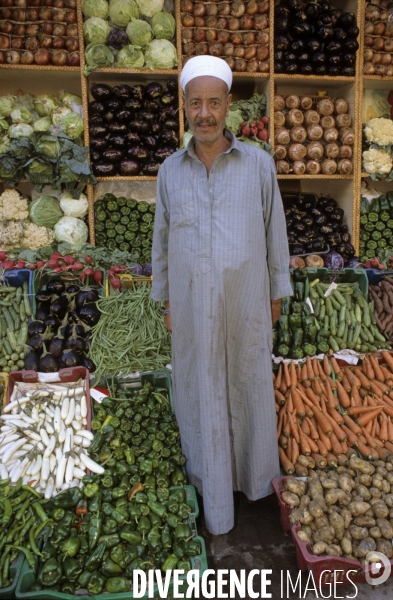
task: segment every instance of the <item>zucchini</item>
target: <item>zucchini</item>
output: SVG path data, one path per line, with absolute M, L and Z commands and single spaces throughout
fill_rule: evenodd
M 340 350 L 339 346 L 336 341 L 332 334 L 329 338 L 329 344 L 331 348 L 334 352 L 338 352 Z
M 32 315 L 32 311 L 31 307 L 30 302 L 28 287 L 28 283 L 26 280 L 23 285 L 23 295 L 24 305 L 26 317 L 31 317 Z

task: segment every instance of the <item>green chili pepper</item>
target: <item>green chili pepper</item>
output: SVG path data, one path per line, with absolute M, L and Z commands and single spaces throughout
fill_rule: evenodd
M 38 578 L 39 583 L 45 587 L 50 587 L 58 583 L 62 575 L 62 568 L 55 558 L 51 556 L 42 566 Z
M 163 505 L 157 502 L 152 501 L 148 501 L 147 505 L 151 511 L 152 512 L 161 518 L 164 518 L 167 512 L 166 506 Z
M 117 564 L 124 570 L 126 566 L 132 559 L 129 557 L 127 557 L 127 563 L 126 560 L 125 554 L 126 550 L 126 545 L 122 543 L 112 548 L 110 552 L 110 557 L 113 562 Z
M 98 512 L 101 508 L 102 500 L 102 494 L 99 490 L 90 501 L 88 505 L 89 512 L 94 513 Z
M 75 582 L 80 574 L 82 573 L 82 569 L 79 565 L 75 559 L 70 556 L 67 556 L 63 563 L 63 574 L 68 581 Z
M 123 577 L 109 577 L 106 582 L 106 590 L 110 593 L 117 593 L 128 592 L 130 589 L 130 585 L 128 581 Z
M 120 538 L 118 534 L 114 533 L 113 534 L 103 535 L 101 536 L 99 540 L 99 544 L 104 544 L 107 549 L 115 546 L 120 543 Z
M 65 555 L 70 557 L 74 557 L 78 553 L 80 546 L 80 538 L 76 535 L 72 535 L 69 537 L 60 544 L 60 551 Z M 90 547 L 89 550 L 93 550 Z
M 85 569 L 92 572 L 99 567 L 103 559 L 104 554 L 106 550 L 106 546 L 105 543 L 100 542 L 93 552 L 88 558 L 85 565 Z
M 76 507 L 78 503 L 83 497 L 83 493 L 81 489 L 77 487 L 73 487 L 62 492 L 53 498 L 52 501 L 56 508 L 64 508 L 66 509 Z
M 88 540 L 86 536 L 82 535 L 79 536 L 80 543 L 79 554 L 84 555 L 88 553 L 89 549 L 88 544 Z
M 117 521 L 111 518 L 107 518 L 103 526 L 103 533 L 107 535 L 113 533 L 117 532 L 118 526 L 118 525 Z
M 142 534 L 143 540 L 145 539 L 145 535 L 151 528 L 151 524 L 149 520 L 146 516 L 142 516 L 139 521 L 137 527 L 137 531 L 138 531 Z
M 166 521 L 171 528 L 175 529 L 180 522 L 181 522 L 180 518 L 176 515 L 169 513 L 165 518 Z
M 161 537 L 162 547 L 165 549 L 170 549 L 172 546 L 172 536 L 171 531 L 168 524 L 165 524 L 161 532 Z
M 101 594 L 106 584 L 106 578 L 96 569 L 92 574 L 89 580 L 87 585 L 87 589 L 90 594 L 95 595 Z
M 88 531 L 88 535 L 89 551 L 93 551 L 97 545 L 99 539 L 101 535 L 103 526 L 103 520 L 99 513 L 95 513 L 97 514 L 91 518 Z
M 92 576 L 92 572 L 88 571 L 89 570 L 84 570 L 79 576 L 77 580 L 80 587 L 84 589 L 88 587 L 87 586 Z
M 123 571 L 122 567 L 118 564 L 113 561 L 110 557 L 108 557 L 103 560 L 100 570 L 105 577 L 112 577 L 116 575 L 121 575 Z
M 174 538 L 179 542 L 187 541 L 193 537 L 193 534 L 191 529 L 189 525 L 181 523 L 180 523 L 176 526 L 174 534 Z
M 114 487 L 112 491 L 112 497 L 114 500 L 120 498 L 124 497 L 126 495 L 126 491 L 124 488 L 120 487 Z
M 177 513 L 180 518 L 185 520 L 192 511 L 192 508 L 187 504 L 186 503 L 182 503 L 179 507 L 178 513 Z
M 123 525 L 120 530 L 119 534 L 121 539 L 125 540 L 126 541 L 131 544 L 137 544 L 142 542 L 142 536 L 139 532 L 139 531 L 132 530 L 131 526 L 129 525 Z
M 168 556 L 168 557 L 165 561 L 161 567 L 161 569 L 164 573 L 169 570 L 174 570 L 178 564 L 179 560 L 175 555 L 172 554 Z

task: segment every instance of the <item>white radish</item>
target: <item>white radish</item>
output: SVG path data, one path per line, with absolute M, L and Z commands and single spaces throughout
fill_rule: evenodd
M 38 474 L 41 470 L 42 464 L 42 459 L 41 455 L 38 455 L 36 461 L 32 467 L 31 465 L 30 471 L 30 475 L 34 475 Z
M 21 436 L 18 434 L 13 434 L 11 435 L 5 435 L 1 437 L 0 438 L 0 446 L 5 446 L 19 438 Z
M 70 488 L 70 484 L 66 483 L 63 483 L 61 487 L 61 491 L 64 491 Z
M 83 471 L 80 467 L 74 467 L 73 474 L 74 478 L 78 479 L 82 479 L 85 475 L 84 469 Z
M 53 453 L 49 456 L 50 466 L 50 472 L 53 474 L 56 468 L 57 461 L 56 457 L 54 453 Z
M 61 419 L 64 420 L 65 420 L 68 414 L 69 408 L 69 400 L 68 396 L 66 396 L 63 401 L 61 411 Z
M 26 431 L 24 432 L 27 436 L 36 441 L 39 442 L 41 441 L 41 436 L 37 433 L 33 431 L 28 430 L 24 430 Z
M 58 489 L 62 488 L 66 467 L 67 461 L 67 457 L 63 454 L 60 461 L 59 462 L 57 468 L 55 484 L 55 487 Z
M 41 442 L 43 441 L 41 441 L 37 443 L 37 448 L 42 452 L 44 451 L 45 447 L 43 443 Z
M 75 418 L 72 422 L 72 426 L 75 430 L 76 431 L 80 431 L 78 430 L 82 429 L 82 424 L 78 421 Z
M 45 424 L 45 428 L 47 432 L 49 435 L 53 435 L 55 432 L 55 430 L 53 426 L 48 422 L 46 423 Z
M 22 447 L 26 440 L 24 437 L 14 442 L 8 447 L 6 451 L 3 455 L 2 462 L 6 464 L 11 457 L 18 449 Z
M 46 414 L 52 419 L 54 418 L 54 411 L 48 407 L 46 407 L 45 410 Z
M 13 479 L 15 474 L 17 474 L 18 476 L 15 482 L 18 481 L 19 477 L 19 473 L 20 467 L 22 463 L 22 461 L 18 460 L 12 465 L 12 467 L 9 471 L 9 476 L 11 479 L 11 483 Z
M 13 474 L 11 477 L 11 483 L 15 483 L 22 477 L 23 477 L 26 472 L 28 466 L 30 461 L 29 460 L 27 456 L 20 464 L 16 470 L 14 470 Z
M 83 437 L 91 441 L 93 441 L 94 437 L 94 434 L 91 432 L 85 429 L 82 429 L 78 431 L 78 435 Z
M 75 412 L 75 398 L 71 398 L 69 405 L 69 408 L 67 416 L 65 420 L 65 424 L 68 426 L 71 424 L 74 418 Z
M 87 408 L 87 404 L 86 395 L 82 395 L 80 401 L 80 405 L 81 417 L 83 418 L 87 417 L 87 412 L 88 414 Z
M 50 442 L 47 447 L 44 453 L 44 458 L 49 458 L 55 448 L 56 443 L 56 439 L 55 435 L 52 435 L 50 439 Z
M 72 449 L 73 449 L 74 444 L 73 441 L 73 430 L 70 426 L 66 431 L 66 436 L 64 444 L 64 452 L 68 452 Z
M 8 478 L 8 471 L 6 467 L 1 463 L 0 464 L 0 479 L 3 480 Z
M 22 485 L 27 485 L 29 483 L 30 479 L 29 475 L 25 474 L 22 479 Z
M 74 443 L 77 444 L 81 444 L 82 442 L 83 437 L 82 439 L 82 437 L 78 435 L 74 435 Z
M 90 447 L 91 443 L 91 441 L 86 439 L 87 438 L 83 438 L 82 441 L 82 447 L 87 449 L 88 448 Z
M 83 427 L 85 427 L 87 426 L 87 420 L 86 418 L 82 418 L 82 422 L 81 420 Z
M 58 433 L 60 432 L 61 420 L 61 413 L 60 408 L 58 405 L 55 410 L 54 417 L 54 430 Z
M 42 460 L 41 475 L 41 479 L 46 482 L 50 474 L 50 465 L 49 458 L 44 456 Z
M 81 452 L 80 457 L 81 462 L 88 468 L 86 469 L 88 469 L 94 473 L 99 474 L 103 474 L 105 471 L 104 467 L 103 467 L 99 465 L 85 454 Z
M 87 468 L 86 467 L 81 461 L 79 461 L 78 468 L 84 471 L 86 471 Z
M 56 447 L 55 451 L 55 455 L 57 463 L 59 463 L 61 459 L 63 454 L 62 450 L 58 447 Z
M 45 429 L 41 428 L 40 431 L 41 439 L 43 443 L 47 446 L 49 445 L 50 441 L 49 437 Z
M 33 449 L 34 446 L 30 443 L 25 443 L 22 448 L 22 450 L 28 451 L 29 450 Z
M 51 475 L 48 479 L 46 486 L 44 495 L 45 499 L 49 500 L 52 496 L 54 491 L 54 480 L 52 476 Z
M 81 420 L 81 411 L 80 404 L 76 404 L 75 413 L 75 419 L 79 421 Z
M 65 482 L 67 483 L 71 483 L 73 479 L 74 475 L 73 476 L 74 468 L 74 459 L 70 456 L 69 456 L 67 461 L 67 465 L 65 475 Z
M 6 406 L 3 411 L 3 414 L 11 412 L 14 409 L 19 407 L 23 404 L 25 404 L 29 401 L 29 397 L 25 396 L 17 400 L 15 400 L 7 405 Z

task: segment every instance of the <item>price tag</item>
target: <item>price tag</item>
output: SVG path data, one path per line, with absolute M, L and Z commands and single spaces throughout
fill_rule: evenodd
M 314 311 L 312 303 L 309 297 L 306 300 L 306 302 L 309 306 L 312 314 L 314 314 Z
M 105 397 L 109 396 L 109 390 L 107 394 L 102 392 L 95 388 L 91 388 L 90 391 L 90 395 L 96 402 L 101 403 L 102 403 L 102 401 Z
M 338 286 L 338 285 L 333 282 L 332 282 L 329 287 L 326 291 L 324 295 L 326 297 L 330 296 L 333 292 Z

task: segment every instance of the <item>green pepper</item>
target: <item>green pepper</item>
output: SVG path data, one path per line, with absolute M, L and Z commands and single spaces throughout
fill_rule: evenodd
M 104 554 L 106 550 L 106 546 L 105 543 L 100 542 L 97 546 L 93 552 L 88 558 L 85 565 L 85 569 L 92 572 L 99 567 L 103 559 Z
M 121 477 L 126 474 L 130 472 L 130 466 L 124 461 L 119 461 L 116 466 L 116 470 L 117 474 Z
M 112 489 L 115 485 L 114 482 L 114 478 L 109 474 L 104 474 L 106 475 L 102 478 L 101 483 L 104 488 L 108 488 Z
M 165 519 L 168 524 L 171 528 L 175 529 L 180 522 L 180 518 L 176 515 L 172 514 L 168 514 Z
M 174 472 L 171 477 L 171 481 L 173 486 L 182 486 L 186 484 L 186 478 L 183 472 L 180 468 L 176 467 L 176 468 Z
M 119 498 L 118 498 L 115 503 L 115 508 L 118 509 L 128 509 L 129 502 L 128 504 L 127 498 L 123 497 Z
M 67 556 L 63 563 L 63 574 L 67 580 L 72 581 L 70 582 L 75 582 L 82 571 L 82 568 L 78 564 L 76 560 L 70 556 Z
M 130 588 L 130 583 L 123 577 L 109 577 L 106 582 L 106 589 L 108 593 L 118 593 L 129 592 Z
M 105 577 L 111 577 L 117 575 L 121 575 L 123 571 L 119 564 L 115 563 L 110 557 L 108 557 L 103 560 L 100 570 Z
M 114 487 L 112 491 L 112 497 L 114 500 L 125 497 L 126 493 L 126 491 L 124 488 L 120 487 Z
M 92 575 L 88 582 L 87 589 L 90 594 L 95 595 L 101 594 L 106 584 L 106 578 L 96 569 L 92 574 Z
M 165 549 L 171 549 L 172 545 L 172 536 L 171 531 L 168 524 L 165 524 L 161 532 L 161 539 L 162 547 Z
M 89 512 L 91 513 L 95 513 L 99 511 L 100 511 L 102 502 L 102 494 L 99 490 L 90 501 L 88 505 Z
M 303 343 L 303 338 L 304 334 L 302 329 L 296 329 L 293 331 L 292 340 L 292 349 L 297 348 L 301 348 L 301 347 Z
M 55 557 L 50 557 L 42 566 L 39 573 L 38 578 L 39 583 L 45 587 L 50 587 L 58 583 L 62 575 L 62 568 L 58 562 Z
M 103 533 L 107 535 L 116 532 L 118 527 L 117 521 L 111 518 L 107 518 L 104 523 L 103 528 Z
M 301 329 L 302 323 L 302 319 L 301 314 L 293 314 L 288 317 L 288 318 L 290 330 L 291 330 L 292 334 L 294 334 L 297 330 Z
M 288 332 L 289 330 L 289 316 L 285 314 L 282 314 L 279 320 L 279 331 L 282 332 Z
M 50 558 L 56 555 L 57 551 L 57 549 L 48 541 L 45 545 L 41 551 L 42 557 L 41 555 L 41 559 L 44 563 L 45 562 Z
M 60 521 L 65 515 L 65 510 L 62 508 L 59 508 L 52 510 L 50 514 L 52 519 L 53 519 L 56 521 Z
M 135 454 L 133 448 L 130 447 L 125 449 L 124 454 L 126 461 L 128 465 L 134 465 L 135 463 Z
M 176 542 L 173 542 L 172 547 L 172 551 L 179 560 L 185 557 L 184 556 L 183 544 L 180 544 Z
M 83 490 L 84 495 L 89 498 L 91 498 L 95 496 L 99 491 L 100 488 L 99 487 L 98 483 L 92 483 L 87 485 L 86 485 Z
M 84 555 L 88 553 L 88 541 L 86 536 L 84 535 L 79 535 L 80 544 L 79 553 L 80 555 Z
M 75 589 L 75 584 L 71 581 L 70 581 L 63 583 L 61 586 L 61 593 L 64 594 L 74 595 Z
M 294 359 L 294 360 L 303 358 L 304 354 L 302 348 L 292 348 L 289 353 L 291 358 Z
M 184 551 L 187 556 L 196 556 L 201 554 L 201 546 L 200 542 L 191 540 L 184 543 L 183 546 Z
M 112 505 L 108 502 L 103 502 L 101 508 L 101 512 L 106 516 L 110 517 L 112 513 L 113 509 Z
M 321 342 L 317 344 L 317 349 L 319 353 L 326 354 L 329 352 L 329 344 L 325 342 Z
M 161 518 L 164 518 L 167 512 L 166 506 L 157 502 L 152 501 L 148 501 L 147 505 L 151 511 L 152 512 Z
M 174 570 L 176 567 L 178 563 L 178 558 L 173 554 L 172 554 L 168 556 L 168 557 L 165 561 L 161 567 L 161 569 L 164 573 L 169 570 Z
M 108 503 L 112 501 L 112 490 L 108 488 L 109 489 L 102 489 L 101 491 L 102 495 L 102 499 L 103 501 Z
M 179 561 L 176 567 L 177 570 L 184 571 L 184 573 L 188 573 L 192 568 L 190 561 L 188 560 L 182 559 L 184 560 L 179 560 Z
M 281 314 L 284 315 L 289 315 L 291 311 L 291 307 L 292 301 L 291 297 L 285 297 L 282 299 L 281 308 Z
M 307 344 L 313 344 L 315 343 L 318 330 L 316 325 L 312 325 L 306 325 L 305 329 L 304 330 L 304 342 Z
M 185 520 L 192 511 L 192 508 L 187 504 L 186 503 L 182 503 L 179 505 L 179 509 L 177 513 L 180 518 Z
M 84 589 L 87 588 L 87 585 L 92 576 L 92 572 L 88 571 L 89 570 L 84 570 L 79 576 L 77 580 L 80 587 Z
M 80 488 L 76 487 L 72 487 L 62 492 L 56 496 L 52 499 L 53 505 L 57 508 L 64 508 L 66 509 L 76 507 L 78 503 L 83 497 L 83 492 Z
M 310 356 L 315 356 L 317 350 L 316 346 L 310 343 L 303 345 L 303 351 L 305 355 Z
M 133 498 L 137 505 L 138 504 L 145 504 L 148 502 L 148 498 L 146 493 L 142 492 L 137 492 Z
M 70 557 L 74 557 L 78 552 L 80 547 L 80 538 L 75 535 L 72 535 L 69 537 L 61 543 L 59 548 L 61 552 L 65 555 Z
M 115 546 L 120 543 L 120 538 L 118 534 L 116 533 L 112 533 L 114 534 L 102 535 L 99 539 L 99 544 L 104 544 L 106 548 L 111 548 Z
M 152 512 L 150 512 L 148 516 L 151 523 L 152 527 L 156 527 L 161 528 L 162 526 L 162 521 L 160 517 Z
M 148 491 L 146 494 L 148 501 L 152 501 L 156 502 L 157 500 L 157 496 L 154 492 Z
M 193 537 L 193 534 L 191 529 L 189 525 L 181 523 L 180 523 L 176 526 L 174 534 L 174 539 L 179 542 L 187 541 Z
M 279 342 L 280 346 L 282 344 L 289 346 L 291 341 L 291 335 L 289 331 L 280 331 L 279 336 Z
M 111 560 L 115 563 L 119 565 L 123 569 L 125 568 L 128 563 L 132 560 L 130 557 L 131 555 L 127 558 L 128 562 L 126 562 L 125 551 L 126 553 L 126 545 L 124 544 L 120 544 L 111 549 L 110 556 Z
M 151 475 L 153 471 L 153 464 L 151 460 L 147 459 L 145 459 L 140 463 L 139 468 L 141 475 Z
M 145 489 L 152 490 L 150 491 L 155 491 L 156 487 L 156 478 L 152 475 L 147 475 L 144 479 L 143 484 Z
M 147 536 L 147 540 L 149 548 L 152 553 L 156 553 L 162 550 L 161 540 L 161 536 L 159 531 L 158 528 L 153 527 L 149 532 Z
M 139 532 L 132 529 L 130 525 L 123 525 L 120 530 L 119 533 L 121 539 L 131 544 L 137 544 L 142 542 L 142 536 Z
M 168 499 L 167 506 L 168 511 L 174 514 L 177 514 L 179 509 L 179 505 L 176 499 L 170 498 Z
M 145 538 L 145 534 L 151 529 L 151 524 L 149 520 L 146 516 L 142 516 L 139 521 L 137 527 L 137 531 L 141 533 L 144 541 Z
M 278 355 L 284 357 L 288 356 L 289 352 L 289 348 L 288 345 L 284 344 L 280 344 L 277 349 L 277 351 Z
M 123 509 L 114 509 L 112 512 L 111 516 L 116 520 L 119 525 L 123 525 L 126 521 L 128 517 L 128 513 L 127 510 Z
M 297 268 L 293 270 L 292 275 L 294 281 L 297 282 L 306 282 L 308 278 L 308 273 L 307 268 Z
M 141 511 L 141 507 L 140 505 L 136 505 L 132 503 L 131 502 L 128 508 L 129 516 L 137 522 L 138 522 L 138 520 L 141 516 L 142 515 Z
M 88 531 L 88 535 L 89 551 L 92 552 L 95 548 L 97 546 L 98 540 L 101 535 L 103 526 L 103 520 L 99 513 L 96 513 L 96 516 L 92 516 L 90 522 Z

